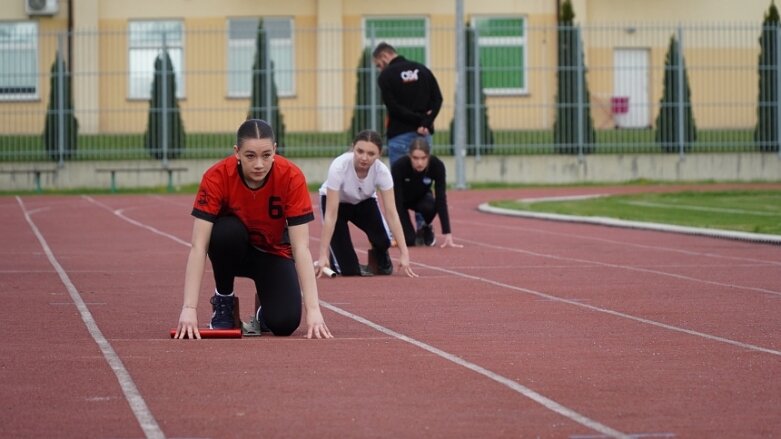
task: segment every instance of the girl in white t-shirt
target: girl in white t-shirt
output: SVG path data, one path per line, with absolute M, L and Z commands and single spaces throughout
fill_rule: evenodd
M 394 199 L 393 182 L 389 168 L 379 159 L 382 149 L 382 141 L 379 134 L 369 129 L 358 133 L 353 143 L 353 149 L 334 159 L 329 168 L 327 179 L 320 188 L 323 223 L 320 245 L 319 260 L 316 267 L 317 277 L 321 275 L 324 267 L 329 267 L 344 276 L 355 276 L 375 274 L 389 275 L 394 271 L 388 250 L 391 244 L 376 197 L 377 187 L 382 198 L 384 215 L 394 236 L 404 236 Z M 367 266 L 360 266 L 350 235 L 348 221 L 365 232 L 371 245 Z M 399 271 L 411 277 L 417 277 L 410 267 L 409 252 L 404 240 L 399 240 L 398 246 L 401 253 Z

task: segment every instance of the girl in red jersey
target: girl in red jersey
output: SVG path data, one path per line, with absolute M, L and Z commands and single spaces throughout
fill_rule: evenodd
M 357 134 L 351 150 L 334 159 L 329 168 L 327 179 L 320 188 L 323 223 L 320 245 L 319 260 L 315 271 L 319 277 L 327 266 L 345 276 L 358 276 L 372 274 L 390 275 L 394 268 L 389 255 L 390 239 L 377 200 L 377 187 L 382 198 L 385 216 L 394 236 L 404 236 L 394 200 L 393 182 L 389 169 L 379 158 L 382 150 L 382 141 L 379 134 L 369 129 Z M 348 221 L 365 232 L 371 245 L 368 267 L 360 265 L 350 237 Z M 401 253 L 399 271 L 411 277 L 418 277 L 411 268 L 406 242 L 402 240 L 397 244 Z
M 183 305 L 175 338 L 200 338 L 196 310 L 207 253 L 212 264 L 217 291 L 211 299 L 213 310 L 210 327 L 217 329 L 234 328 L 234 280 L 236 276 L 252 278 L 256 286 L 258 302 L 262 305 L 262 315 L 259 308 L 256 315 L 259 325 L 266 328 L 276 335 L 291 335 L 301 323 L 302 293 L 307 338 L 332 338 L 320 310 L 312 257 L 308 247 L 309 237 L 308 223 L 315 218 L 304 175 L 294 164 L 283 157 L 275 155 L 276 145 L 272 128 L 263 120 L 251 119 L 244 122 L 238 129 L 234 154 L 215 164 L 204 173 L 193 207 L 194 223 L 191 248 L 186 267 Z

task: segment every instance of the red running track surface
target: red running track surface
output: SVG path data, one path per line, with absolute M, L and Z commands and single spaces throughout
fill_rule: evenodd
M 389 277 L 318 279 L 324 316 L 334 340 L 306 340 L 301 329 L 289 338 L 268 336 L 230 340 L 170 340 L 168 332 L 178 319 L 191 228 L 191 196 L 29 196 L 0 198 L 4 255 L 0 262 L 0 287 L 5 300 L 0 361 L 0 426 L 4 437 L 140 438 L 316 437 L 321 438 L 409 437 L 586 438 L 619 437 L 668 438 L 781 437 L 781 246 L 673 234 L 487 215 L 475 209 L 484 200 L 573 194 L 679 189 L 660 187 L 578 188 L 450 191 L 453 234 L 464 249 L 411 248 L 411 260 L 421 278 Z M 198 312 L 202 325 L 208 322 L 213 279 L 206 273 Z M 244 303 L 253 303 L 254 287 L 247 279 L 237 281 L 237 293 Z M 311 226 L 311 247 L 317 258 L 320 215 Z M 368 245 L 364 237 L 354 234 L 360 258 L 365 259 Z

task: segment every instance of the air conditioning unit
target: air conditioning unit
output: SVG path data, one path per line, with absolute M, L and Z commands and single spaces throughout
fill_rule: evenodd
M 54 15 L 58 12 L 59 8 L 59 0 L 23 0 L 25 4 L 25 9 L 27 14 L 31 16 L 34 15 Z

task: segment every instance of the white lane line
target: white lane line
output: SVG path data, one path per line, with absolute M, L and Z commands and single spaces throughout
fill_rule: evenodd
M 111 212 L 115 215 L 132 224 L 145 229 L 153 233 L 166 237 L 184 245 L 192 247 L 190 243 L 175 236 L 139 222 L 128 217 L 124 213 L 125 209 L 113 209 L 109 206 L 96 200 L 89 196 L 82 196 L 88 201 Z
M 610 437 L 631 439 L 631 435 L 620 432 L 591 419 L 510 379 L 440 349 L 392 330 L 359 316 L 325 302 L 321 301 L 323 306 L 334 312 L 370 327 L 382 333 L 408 343 L 458 365 L 491 379 L 536 402 L 544 407 L 586 427 Z
M 528 233 L 532 232 L 555 236 L 559 236 L 584 240 L 602 242 L 658 251 L 677 253 L 694 256 L 753 262 L 760 263 L 766 265 L 777 265 L 781 266 L 781 261 L 764 260 L 756 258 L 752 258 L 717 254 L 717 253 L 693 251 L 679 248 L 675 248 L 652 245 L 632 243 L 630 242 L 613 240 L 605 238 L 591 236 L 557 232 L 536 228 L 491 224 L 491 228 L 499 228 L 519 232 Z M 485 222 L 479 222 L 459 220 L 455 220 L 455 223 L 463 224 L 481 227 L 485 227 Z
M 532 390 L 496 373 L 444 351 L 391 330 L 374 323 L 364 318 L 337 307 L 321 300 L 323 306 L 335 312 L 371 327 L 385 334 L 409 343 L 480 374 L 502 384 L 551 410 L 564 416 L 575 422 L 614 438 L 631 439 L 631 436 L 604 425 L 562 405 Z M 120 215 L 116 215 L 122 219 L 147 230 L 172 239 L 188 246 L 192 245 L 171 235 L 161 232 L 155 228 Z
M 698 283 L 702 283 L 721 287 L 759 292 L 776 296 L 781 296 L 781 291 L 772 290 L 759 287 L 754 287 L 725 283 L 703 279 L 662 271 L 650 269 L 617 264 L 608 263 L 586 259 L 574 258 L 542 253 L 490 244 L 482 242 L 459 238 L 459 240 L 471 244 L 499 250 L 525 254 L 537 257 L 540 257 L 562 261 L 568 261 L 577 262 L 613 268 L 654 274 Z
M 71 298 L 79 311 L 81 317 L 90 334 L 100 349 L 106 361 L 114 373 L 129 405 L 147 438 L 165 438 L 165 436 L 123 363 L 111 345 L 102 333 L 79 292 L 69 278 L 67 274 L 55 257 L 43 235 L 33 221 L 21 198 L 17 196 L 16 199 L 25 216 L 27 222 L 37 238 L 49 261 L 56 271 L 69 293 Z
M 504 283 L 485 278 L 443 268 L 420 263 L 412 263 L 415 265 L 473 280 L 489 284 L 495 286 L 533 295 L 539 297 L 584 308 L 590 310 L 654 326 L 711 340 L 736 346 L 744 349 L 767 353 L 772 355 L 781 356 L 781 351 L 771 349 L 751 344 L 741 342 L 664 323 L 596 306 L 570 299 L 563 298 L 538 291 Z

